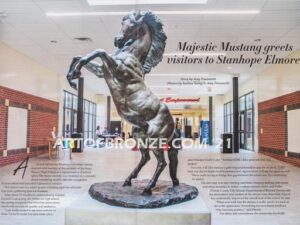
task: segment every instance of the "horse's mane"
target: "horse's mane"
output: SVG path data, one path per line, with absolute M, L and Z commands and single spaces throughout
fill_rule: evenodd
M 125 17 L 129 18 L 133 15 L 134 16 L 136 21 L 137 21 L 141 18 L 142 18 L 142 22 L 146 23 L 148 26 L 151 32 L 152 37 L 152 41 L 151 46 L 145 59 L 142 65 L 144 70 L 145 74 L 150 72 L 152 68 L 156 66 L 162 59 L 165 48 L 167 36 L 163 30 L 163 25 L 160 19 L 153 13 L 149 11 L 145 12 L 132 12 L 128 15 Z

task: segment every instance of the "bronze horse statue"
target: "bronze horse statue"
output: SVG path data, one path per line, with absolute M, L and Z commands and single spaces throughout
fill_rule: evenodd
M 117 109 L 120 116 L 133 125 L 133 133 L 134 137 L 144 140 L 148 138 L 166 139 L 169 147 L 168 151 L 170 175 L 174 186 L 180 184 L 177 178 L 178 152 L 179 147 L 174 130 L 174 122 L 167 106 L 158 99 L 146 86 L 144 82 L 144 76 L 147 73 L 162 60 L 163 55 L 167 38 L 162 28 L 163 24 L 152 12 L 132 12 L 123 17 L 121 30 L 115 38 L 114 45 L 119 48 L 116 52 L 110 55 L 103 50 L 99 49 L 83 57 L 74 57 L 67 75 L 67 79 L 72 87 L 76 89 L 76 84 L 71 80 L 80 78 L 82 66 L 100 78 L 104 78 L 108 86 Z M 161 145 L 156 148 L 152 149 L 158 163 L 155 173 L 143 191 L 143 195 L 151 195 L 151 190 L 155 185 L 161 173 L 167 165 Z M 147 147 L 140 146 L 141 158 L 140 162 L 124 182 L 123 186 L 127 186 L 131 185 L 131 180 L 137 176 L 142 167 L 150 160 L 150 155 Z M 101 63 L 93 61 L 96 57 L 100 59 Z

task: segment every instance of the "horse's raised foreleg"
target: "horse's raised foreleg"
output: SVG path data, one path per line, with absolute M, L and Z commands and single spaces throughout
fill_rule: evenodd
M 96 75 L 97 77 L 101 78 L 105 77 L 104 76 L 102 68 L 103 65 L 100 64 L 96 62 L 92 61 L 91 61 L 85 65 L 84 64 L 84 68 L 85 68 L 90 72 Z
M 141 157 L 141 159 L 138 165 L 137 166 L 128 177 L 125 181 L 123 185 L 123 187 L 126 186 L 131 186 L 131 180 L 135 178 L 137 178 L 138 173 L 139 173 L 142 168 L 150 159 L 150 155 L 148 149 L 149 148 L 146 148 L 140 147 Z
M 73 82 L 71 81 L 80 77 L 80 74 L 76 74 L 76 76 L 73 72 L 76 65 L 81 58 L 81 56 L 77 56 L 73 58 L 68 71 L 67 75 L 67 79 L 69 83 L 72 88 L 76 89 L 77 87 L 75 82 Z
M 154 187 L 155 187 L 157 181 L 162 171 L 163 171 L 167 164 L 165 160 L 164 153 L 163 149 L 159 149 L 159 148 L 157 149 L 153 149 L 153 152 L 157 160 L 157 165 L 156 170 L 152 178 L 147 185 L 145 189 L 144 189 L 142 194 L 145 195 L 151 195 L 152 193 L 151 189 Z
M 71 80 L 77 79 L 81 76 L 81 72 L 77 72 L 77 73 L 74 72 L 75 68 L 82 57 L 81 56 L 77 56 L 73 58 L 68 71 L 67 75 L 67 79 L 71 87 L 76 89 L 77 87 L 76 83 Z M 89 62 L 83 66 L 89 71 L 97 76 L 97 77 L 102 78 L 103 76 L 102 65 L 96 62 Z
M 113 59 L 103 50 L 99 49 L 81 58 L 78 62 L 74 69 L 74 73 L 76 74 L 81 72 L 80 71 L 84 65 L 85 66 L 88 63 L 94 59 L 98 57 L 102 60 L 104 66 L 108 67 L 110 70 L 114 70 L 117 66 L 117 64 L 114 59 Z
M 76 89 L 76 84 L 71 80 L 79 78 L 81 75 L 81 71 L 82 67 L 84 67 L 88 70 L 93 73 L 100 78 L 104 77 L 105 75 L 109 74 L 109 70 L 110 71 L 114 72 L 116 69 L 118 65 L 115 60 L 104 51 L 104 50 L 99 49 L 83 57 L 74 57 L 72 62 L 71 63 L 67 76 L 67 78 L 71 86 L 72 87 Z M 94 59 L 98 57 L 102 60 L 102 64 L 100 64 L 96 62 L 90 62 Z

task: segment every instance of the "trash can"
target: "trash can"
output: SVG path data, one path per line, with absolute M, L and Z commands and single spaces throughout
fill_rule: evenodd
M 72 152 L 83 152 L 83 140 L 79 141 L 81 140 L 75 140 L 74 142 L 74 146 L 72 146 L 73 148 L 72 147 Z M 81 133 L 77 133 L 75 132 L 71 134 L 71 138 L 78 139 L 82 138 L 82 134 Z
M 221 149 L 220 148 L 221 152 L 222 153 L 233 153 L 232 142 L 233 138 L 232 134 L 228 133 L 225 133 L 221 135 L 222 142 Z

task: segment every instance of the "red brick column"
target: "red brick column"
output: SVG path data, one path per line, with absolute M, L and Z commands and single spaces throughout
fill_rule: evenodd
M 288 152 L 288 121 L 287 112 L 290 110 L 300 109 L 300 90 L 289 94 L 265 101 L 258 103 L 258 127 L 259 149 L 260 152 L 265 154 L 272 155 L 278 159 L 282 158 L 295 158 L 295 160 L 300 160 L 300 154 Z
M 4 155 L 3 154 L 3 150 L 6 150 L 7 146 L 7 134 L 8 116 L 8 107 L 5 106 L 5 100 L 1 99 L 0 100 L 0 156 Z

